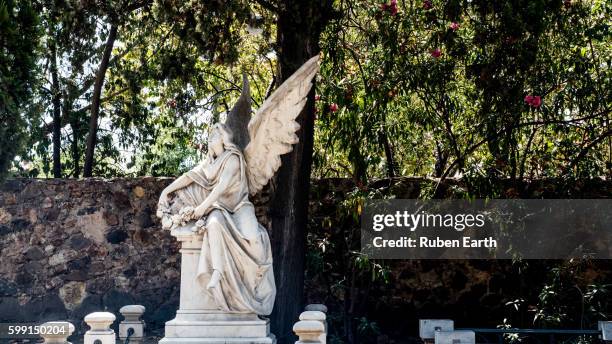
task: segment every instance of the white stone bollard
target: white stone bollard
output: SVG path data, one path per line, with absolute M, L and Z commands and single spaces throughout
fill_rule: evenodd
M 324 334 L 324 325 L 320 321 L 312 320 L 303 320 L 298 322 L 293 326 L 293 330 L 299 339 L 295 344 L 323 344 L 320 340 L 321 335 Z
M 434 342 L 435 336 L 436 331 L 454 331 L 454 321 L 447 319 L 419 319 L 419 335 L 422 340 L 427 343 Z
M 600 332 L 602 341 L 606 342 L 607 343 L 612 343 L 612 321 L 598 321 L 598 329 Z
M 456 330 L 452 331 L 435 331 L 434 344 L 475 344 L 475 332 L 468 330 Z
M 124 320 L 120 322 L 119 327 L 119 337 L 122 343 L 129 337 L 129 343 L 141 343 L 143 339 L 144 335 L 144 328 L 145 324 L 140 318 L 145 311 L 145 307 L 141 305 L 127 305 L 123 307 L 118 311 L 124 316 Z M 130 330 L 134 331 L 130 334 Z
M 107 312 L 95 312 L 87 315 L 84 319 L 90 328 L 85 334 L 84 339 L 84 344 L 114 344 L 116 343 L 114 330 L 110 328 L 110 327 L 116 318 L 114 314 Z
M 305 311 L 300 314 L 299 319 L 302 321 L 319 321 L 323 326 L 324 330 L 319 339 L 322 344 L 326 344 L 327 328 L 326 318 L 326 314 L 324 312 L 320 311 Z
M 47 322 L 41 325 L 46 330 L 40 332 L 46 332 L 40 335 L 44 340 L 44 344 L 72 344 L 66 339 L 74 332 L 75 328 L 73 324 L 69 322 L 63 321 L 50 321 L 52 322 Z

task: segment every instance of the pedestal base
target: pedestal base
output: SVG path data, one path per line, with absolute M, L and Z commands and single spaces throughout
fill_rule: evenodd
M 189 312 L 178 310 L 176 318 L 166 323 L 165 328 L 165 337 L 159 341 L 160 344 L 276 344 L 276 339 L 274 335 L 269 332 L 269 319 L 260 319 L 256 314 L 233 314 Z

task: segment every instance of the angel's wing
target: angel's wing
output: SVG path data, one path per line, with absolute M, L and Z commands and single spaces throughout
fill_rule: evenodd
M 264 187 L 281 165 L 280 156 L 291 151 L 292 145 L 300 141 L 295 133 L 300 127 L 295 120 L 303 108 L 307 100 L 307 96 L 312 86 L 312 81 L 319 68 L 317 55 L 309 60 L 303 65 L 276 90 L 263 104 L 249 122 L 248 127 L 250 141 L 244 150 L 244 154 L 247 164 L 247 173 L 250 194 L 254 194 Z
M 251 117 L 251 100 L 249 83 L 246 74 L 243 73 L 243 85 L 241 95 L 232 109 L 228 114 L 225 123 L 233 133 L 233 140 L 235 144 L 239 146 L 240 149 L 244 149 L 249 141 L 249 136 L 247 126 Z

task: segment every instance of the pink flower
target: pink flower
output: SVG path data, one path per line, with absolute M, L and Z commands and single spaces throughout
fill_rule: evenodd
M 317 94 L 315 96 L 315 101 L 319 101 L 321 98 L 321 96 Z
M 438 48 L 435 49 L 430 52 L 430 55 L 435 58 L 439 58 L 442 54 L 441 50 Z
M 541 96 L 537 96 L 527 95 L 524 99 L 525 103 L 532 107 L 537 108 L 541 106 L 542 105 L 542 101 Z
M 460 26 L 459 23 L 455 22 L 452 22 L 449 26 L 453 31 L 457 31 L 458 30 Z
M 424 0 L 423 3 L 423 8 L 426 10 L 428 10 L 432 8 L 433 6 L 431 0 Z
M 329 110 L 333 113 L 338 111 L 339 108 L 337 104 L 335 103 L 331 103 L 329 106 Z
M 389 4 L 385 3 L 381 4 L 380 7 L 381 11 L 388 11 L 391 15 L 395 16 L 398 13 L 397 0 L 391 0 Z
M 389 11 L 391 15 L 395 16 L 398 12 L 397 1 L 395 0 L 391 0 L 389 7 Z

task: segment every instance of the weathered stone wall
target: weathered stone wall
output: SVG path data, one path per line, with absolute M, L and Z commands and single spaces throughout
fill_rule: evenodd
M 160 191 L 172 180 L 160 178 L 140 178 L 136 179 L 39 180 L 33 179 L 8 180 L 0 188 L 0 322 L 70 319 L 83 331 L 83 316 L 93 311 L 106 310 L 118 314 L 118 309 L 125 304 L 137 303 L 147 306 L 145 316 L 149 333 L 161 333 L 164 322 L 172 318 L 178 305 L 180 263 L 177 243 L 166 231 L 162 231 L 155 215 L 156 202 Z M 384 290 L 371 290 L 371 297 L 382 297 L 381 301 L 362 305 L 370 309 L 371 314 L 411 314 L 410 320 L 421 314 L 441 313 L 440 303 L 459 314 L 469 315 L 481 311 L 488 301 L 494 308 L 503 303 L 502 290 L 505 283 L 514 288 L 511 275 L 498 264 L 483 262 L 476 264 L 424 262 L 401 262 L 395 265 L 392 283 Z M 532 197 L 611 197 L 612 183 L 595 181 L 559 192 L 552 182 L 502 186 L 502 193 L 509 196 Z M 338 179 L 313 182 L 311 228 L 316 230 L 353 185 L 350 181 Z M 417 197 L 424 190 L 424 180 L 406 178 L 392 182 L 391 188 L 383 180 L 378 185 L 401 197 Z M 310 300 L 327 302 L 331 295 L 316 289 L 317 280 L 309 280 L 307 290 Z M 453 197 L 459 184 L 456 180 L 441 185 L 438 193 L 443 197 Z M 255 201 L 258 217 L 266 224 L 265 194 Z M 467 303 L 480 305 L 472 310 L 461 309 Z
M 147 306 L 146 320 L 154 327 L 169 319 L 177 308 L 179 277 L 178 246 L 168 232 L 160 230 L 155 214 L 155 204 L 160 192 L 170 180 L 145 178 L 130 180 L 9 180 L 0 189 L 0 289 L 0 321 L 32 321 L 70 318 L 78 324 L 87 313 L 98 310 L 107 310 L 116 313 L 124 304 L 137 303 Z

